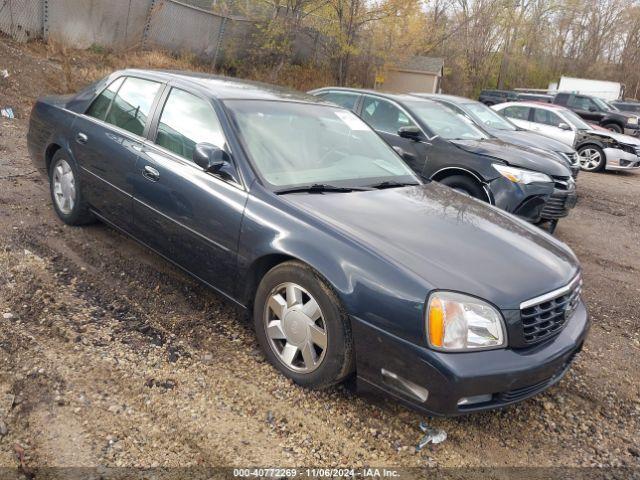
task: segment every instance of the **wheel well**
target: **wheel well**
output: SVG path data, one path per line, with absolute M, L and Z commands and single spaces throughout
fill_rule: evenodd
M 48 146 L 45 152 L 45 161 L 46 171 L 48 174 L 53 157 L 58 150 L 62 148 L 61 147 L 60 145 L 54 143 Z
M 590 147 L 595 147 L 601 150 L 603 149 L 603 147 L 597 144 L 593 143 L 585 143 L 587 144 L 580 145 L 577 150 L 582 150 L 583 148 Z
M 479 181 L 477 177 L 467 171 L 455 168 L 452 168 L 439 171 L 431 177 L 431 180 L 439 182 L 444 179 L 449 177 L 458 175 L 467 177 L 479 185 L 480 185 L 483 191 L 487 197 L 487 202 L 492 203 L 491 199 L 489 195 L 485 189 L 481 181 Z
M 244 287 L 242 294 L 243 303 L 248 306 L 248 310 L 251 311 L 256 291 L 259 284 L 262 279 L 267 272 L 276 266 L 287 261 L 294 260 L 298 260 L 294 257 L 283 254 L 270 254 L 259 258 L 253 262 L 245 276 Z
M 624 132 L 624 124 L 616 120 L 610 120 L 603 124 L 604 128 L 605 127 L 608 125 L 616 125 L 622 129 Z

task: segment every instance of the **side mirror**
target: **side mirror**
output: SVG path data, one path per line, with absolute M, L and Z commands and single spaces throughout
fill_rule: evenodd
M 230 164 L 230 157 L 228 153 L 222 149 L 210 143 L 200 143 L 195 146 L 192 157 L 193 161 L 204 170 L 211 173 L 218 173 L 226 166 Z
M 561 122 L 558 126 L 560 129 L 570 131 L 571 129 L 571 128 L 567 123 Z
M 590 111 L 588 112 L 596 112 L 599 110 L 596 107 L 592 106 L 590 106 L 588 110 Z
M 415 126 L 404 126 L 399 129 L 397 133 L 400 137 L 413 140 L 415 141 L 419 141 L 423 139 L 423 135 L 421 130 Z

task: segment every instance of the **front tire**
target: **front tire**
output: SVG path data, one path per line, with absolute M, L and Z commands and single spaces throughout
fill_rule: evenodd
M 606 158 L 603 150 L 599 147 L 595 145 L 585 145 L 578 150 L 580 166 L 582 170 L 593 172 L 598 172 L 604 170 L 606 163 Z
M 623 128 L 619 126 L 620 125 L 614 123 L 610 123 L 603 126 L 603 128 L 605 128 L 613 132 L 619 133 L 623 133 Z
M 259 343 L 268 360 L 286 376 L 302 386 L 313 388 L 323 388 L 339 383 L 353 371 L 353 344 L 349 320 L 333 290 L 311 267 L 296 261 L 289 261 L 275 267 L 264 276 L 256 292 L 253 315 L 256 334 Z
M 440 180 L 440 184 L 446 185 L 459 192 L 480 200 L 485 201 L 487 200 L 486 195 L 482 187 L 479 183 L 464 175 L 453 175 Z
M 82 195 L 78 172 L 74 162 L 73 163 L 63 151 L 59 150 L 54 154 L 49 170 L 50 192 L 54 209 L 59 218 L 66 224 L 74 226 L 82 225 L 93 222 L 95 218 L 89 210 L 88 204 Z

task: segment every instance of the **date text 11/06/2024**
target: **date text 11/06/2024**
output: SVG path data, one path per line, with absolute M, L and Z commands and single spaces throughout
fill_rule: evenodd
M 256 477 L 261 478 L 269 477 L 280 478 L 284 477 L 291 478 L 299 477 L 302 478 L 339 478 L 343 477 L 348 478 L 358 477 L 367 478 L 396 478 L 400 476 L 399 470 L 383 468 L 364 468 L 360 469 L 348 468 L 305 468 L 301 469 L 293 468 L 250 468 L 246 469 L 233 469 L 233 477 L 246 478 Z

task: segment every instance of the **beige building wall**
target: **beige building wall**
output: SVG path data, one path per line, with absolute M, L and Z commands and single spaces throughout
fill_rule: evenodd
M 407 93 L 411 92 L 422 93 L 437 93 L 438 77 L 432 74 L 402 71 L 390 70 L 385 75 L 384 83 L 380 85 L 380 89 L 385 91 L 397 93 Z

